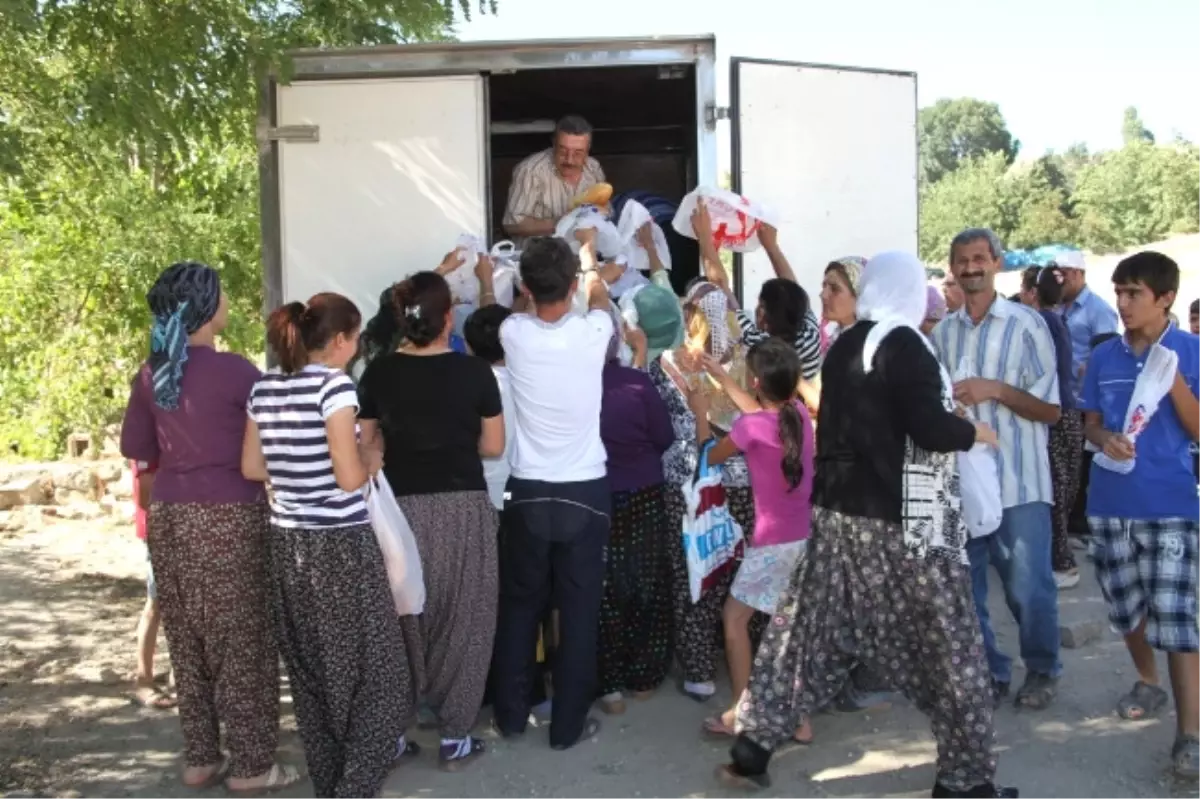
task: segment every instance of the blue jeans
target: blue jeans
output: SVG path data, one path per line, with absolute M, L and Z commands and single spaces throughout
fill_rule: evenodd
M 1001 577 L 1007 604 L 1019 626 L 1020 652 L 1027 670 L 1057 677 L 1061 671 L 1057 594 L 1051 562 L 1052 525 L 1050 504 L 1034 502 L 1005 509 L 1000 527 L 989 536 L 970 539 L 967 546 L 974 598 L 993 679 L 1006 683 L 1012 681 L 1012 659 L 998 649 L 988 610 L 988 566 L 994 564 Z

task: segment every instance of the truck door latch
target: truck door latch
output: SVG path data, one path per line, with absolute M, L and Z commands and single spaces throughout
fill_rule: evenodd
M 710 103 L 705 106 L 705 121 L 706 127 L 710 130 L 715 129 L 716 125 L 719 120 L 731 119 L 731 111 L 729 107 L 723 106 L 718 106 L 714 103 Z

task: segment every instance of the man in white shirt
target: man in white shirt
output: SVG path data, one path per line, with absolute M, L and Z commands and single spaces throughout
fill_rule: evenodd
M 554 749 L 566 749 L 598 732 L 599 722 L 587 716 L 596 692 L 597 633 L 604 578 L 604 553 L 610 531 L 610 504 L 605 451 L 599 432 L 603 366 L 614 329 L 607 289 L 596 271 L 594 230 L 577 233 L 582 245 L 578 259 L 562 239 L 536 238 L 526 244 L 520 262 L 521 281 L 534 305 L 533 314 L 514 314 L 500 327 L 500 338 L 509 374 L 516 431 L 512 447 L 504 530 L 500 543 L 501 594 L 493 667 L 495 727 L 506 737 L 523 733 L 527 721 L 538 625 L 551 602 L 559 611 L 560 635 L 553 665 L 554 697 L 549 741 Z M 584 315 L 570 313 L 582 266 L 589 311 Z

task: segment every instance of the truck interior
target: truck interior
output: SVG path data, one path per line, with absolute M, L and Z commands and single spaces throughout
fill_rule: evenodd
M 696 133 L 703 120 L 697 119 L 696 78 L 693 65 L 586 67 L 527 70 L 488 76 L 491 171 L 491 240 L 505 237 L 501 225 L 514 167 L 526 156 L 550 146 L 555 120 L 572 113 L 582 115 L 594 128 L 592 151 L 616 193 L 635 190 L 655 193 L 676 203 L 696 185 Z M 698 271 L 698 252 L 694 241 L 678 235 L 665 228 L 672 255 L 672 283 L 678 294 Z

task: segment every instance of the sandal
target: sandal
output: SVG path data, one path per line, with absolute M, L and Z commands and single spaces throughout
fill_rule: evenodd
M 397 766 L 414 759 L 420 755 L 421 749 L 420 745 L 413 741 L 405 740 L 403 747 L 397 747 L 397 752 L 393 760 L 393 764 Z
M 131 700 L 133 703 L 147 709 L 160 710 L 169 710 L 177 707 L 177 700 L 155 685 L 149 684 L 136 684 Z
M 217 765 L 215 769 L 202 781 L 198 783 L 189 783 L 181 779 L 182 784 L 189 790 L 202 791 L 208 790 L 215 787 L 223 782 L 227 775 L 230 767 L 230 761 L 227 759 L 222 759 Z
M 274 793 L 288 789 L 300 781 L 300 773 L 298 769 L 290 765 L 275 763 L 266 774 L 265 782 L 260 784 L 241 788 L 233 788 L 226 780 L 226 788 L 231 795 L 250 797 Z
M 717 781 L 726 789 L 744 792 L 757 792 L 770 787 L 771 782 L 767 772 L 760 775 L 744 775 L 735 771 L 732 765 L 727 764 L 718 767 L 715 773 Z
M 1166 691 L 1162 688 L 1139 680 L 1127 694 L 1120 698 L 1117 704 L 1117 713 L 1122 719 L 1136 721 L 1153 717 L 1164 707 L 1168 699 Z
M 721 716 L 714 716 L 705 719 L 703 723 L 703 731 L 708 737 L 721 738 L 736 737 L 736 730 L 725 722 Z
M 1176 739 L 1173 745 L 1171 754 L 1173 771 L 1176 777 L 1188 779 L 1196 779 L 1198 775 L 1198 764 L 1200 764 L 1200 740 L 1195 735 L 1187 734 L 1181 734 Z
M 455 772 L 464 768 L 487 751 L 485 742 L 470 736 L 455 744 L 442 743 L 439 755 L 439 768 L 445 772 Z M 448 751 L 452 754 L 447 756 Z
M 1019 708 L 1027 708 L 1035 710 L 1041 710 L 1046 708 L 1052 703 L 1056 693 L 1057 679 L 1049 675 L 1036 672 L 1030 672 L 1015 697 L 1014 705 Z

